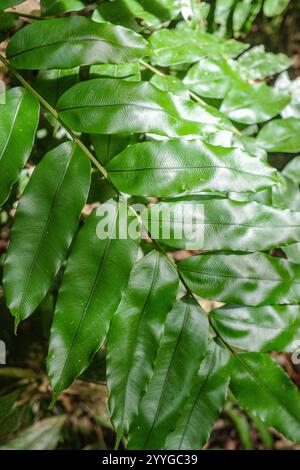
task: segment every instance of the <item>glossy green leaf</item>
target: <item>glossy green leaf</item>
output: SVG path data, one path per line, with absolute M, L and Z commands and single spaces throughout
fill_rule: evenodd
M 201 96 L 218 99 L 223 99 L 229 91 L 235 82 L 235 81 L 239 79 L 229 61 L 222 58 L 203 58 L 191 67 L 184 79 L 183 83 L 190 89 Z
M 61 436 L 62 428 L 67 418 L 63 415 L 44 419 L 36 423 L 32 426 L 23 431 L 15 438 L 0 448 L 0 450 L 52 450 L 56 448 Z
M 36 99 L 31 96 L 24 88 L 13 88 L 5 93 L 5 104 L 0 104 L 0 207 L 5 202 L 9 195 L 12 184 L 17 180 L 20 172 L 30 155 L 34 143 L 35 135 L 39 119 L 39 105 Z
M 264 9 L 264 14 L 269 17 L 277 16 L 283 13 L 284 11 L 287 7 L 289 3 L 289 0 L 265 0 L 264 2 L 263 11 Z
M 292 180 L 286 176 L 282 176 L 282 182 L 273 186 L 272 189 L 272 204 L 276 207 L 282 208 L 283 209 L 287 208 L 291 209 L 295 211 L 300 211 L 300 195 L 299 186 Z M 297 219 L 297 214 L 295 216 Z
M 282 247 L 281 248 L 286 255 L 289 260 L 295 263 L 300 264 L 300 243 L 296 243 L 288 246 Z
M 244 53 L 239 59 L 239 63 L 242 67 L 242 74 L 246 80 L 262 80 L 268 77 L 279 73 L 287 69 L 292 65 L 293 61 L 289 57 L 284 54 L 280 53 L 276 54 L 270 53 L 265 51 L 265 47 L 261 45 L 252 48 Z
M 78 0 L 41 0 L 41 15 L 44 16 L 50 15 L 54 15 L 65 12 L 81 10 L 85 8 L 85 4 L 82 1 Z
M 91 214 L 75 240 L 60 289 L 52 325 L 48 358 L 48 365 L 49 375 L 55 398 L 66 388 L 88 367 L 95 353 L 101 346 L 107 334 L 112 317 L 117 308 L 127 284 L 131 270 L 137 254 L 138 241 L 123 234 L 120 215 L 127 211 L 127 207 L 123 202 L 117 203 L 111 199 L 103 209 L 109 211 L 108 216 L 103 213 L 97 215 L 95 211 Z M 99 228 L 98 224 L 103 224 L 104 234 L 98 232 Z M 128 224 L 136 217 L 128 215 Z
M 141 216 L 154 237 L 170 246 L 183 249 L 222 250 L 234 250 L 253 251 L 266 250 L 280 246 L 291 244 L 300 241 L 300 212 L 295 212 L 291 210 L 283 210 L 253 202 L 243 202 L 202 196 L 198 198 L 186 198 L 182 200 L 176 200 L 169 202 L 163 202 L 150 206 L 147 212 Z
M 188 89 L 186 88 L 181 80 L 175 76 L 173 76 L 167 75 L 163 76 L 156 74 L 151 78 L 150 82 L 158 88 L 165 91 L 172 93 L 176 95 L 181 96 L 187 99 L 190 97 Z
M 23 0 L 1 0 L 0 11 L 2 11 L 10 7 L 12 7 L 21 3 L 25 1 Z
M 176 303 L 167 318 L 164 335 L 160 345 L 152 377 L 140 405 L 140 411 L 129 432 L 128 449 L 159 449 L 163 448 L 167 437 L 179 417 L 179 411 L 185 403 L 194 381 L 202 359 L 205 353 L 208 334 L 208 323 L 206 313 L 189 297 L 184 297 Z
M 105 63 L 124 63 L 137 60 L 148 53 L 148 43 L 138 34 L 128 29 L 106 23 L 100 24 L 81 16 L 72 16 L 63 18 L 47 20 L 30 24 L 16 33 L 11 39 L 7 48 L 6 54 L 11 64 L 17 68 L 32 70 L 37 69 L 70 69 L 78 66 Z
M 212 341 L 209 344 L 208 350 L 200 366 L 197 377 L 194 382 L 191 392 L 182 410 L 180 418 L 176 424 L 174 431 L 168 436 L 165 448 L 170 450 L 198 450 L 202 448 L 208 440 L 210 434 L 214 423 L 217 419 L 226 399 L 229 381 L 229 371 L 228 366 L 229 356 L 227 352 Z
M 178 284 L 178 274 L 164 255 L 154 250 L 137 262 L 132 271 L 126 291 L 111 324 L 107 348 L 107 377 L 109 393 L 109 405 L 113 422 L 120 440 L 122 435 L 127 433 L 134 417 L 138 414 L 139 402 L 145 392 L 151 376 L 160 340 L 162 335 L 167 314 L 171 308 L 176 295 Z
M 214 19 L 215 23 L 222 26 L 222 32 L 224 27 L 226 28 L 227 21 L 231 13 L 235 3 L 235 0 L 216 0 L 215 2 L 214 15 Z
M 296 156 L 298 157 L 294 157 L 289 163 L 288 162 L 282 171 L 282 175 L 283 175 L 289 178 L 295 182 L 299 187 L 300 183 L 300 156 Z
M 8 306 L 15 317 L 16 324 L 30 315 L 38 306 L 46 294 L 66 255 L 79 221 L 79 217 L 88 193 L 90 181 L 90 164 L 88 159 L 78 147 L 69 143 L 65 143 L 50 151 L 36 168 L 22 196 L 18 206 L 5 265 L 3 282 Z M 16 269 L 22 259 L 22 269 Z
M 259 159 L 248 154 L 240 149 L 226 148 L 211 145 L 203 141 L 197 140 L 192 141 L 170 140 L 165 142 L 153 141 L 131 145 L 110 161 L 107 167 L 110 179 L 120 191 L 134 195 L 158 196 L 163 197 L 184 193 L 195 193 L 203 191 L 257 191 L 272 185 L 278 180 L 277 172 Z
M 246 83 L 239 83 L 232 88 L 226 96 L 220 108 L 221 112 L 234 121 L 245 124 L 254 124 L 267 121 L 279 114 L 287 105 L 290 101 L 290 95 L 282 92 L 274 88 L 269 87 L 264 83 L 251 85 Z
M 245 23 L 246 23 L 247 19 L 250 14 L 251 10 L 252 0 L 241 0 L 236 3 L 236 4 L 234 8 L 232 19 L 233 25 L 233 31 L 238 32 L 242 30 Z
M 252 0 L 251 4 L 250 13 L 244 25 L 243 26 L 243 32 L 247 33 L 250 32 L 254 21 L 260 12 L 262 8 L 262 5 L 264 0 Z
M 265 149 L 269 152 L 280 153 L 282 152 L 287 153 L 295 153 L 300 151 L 300 119 L 291 117 L 286 119 L 277 119 L 272 121 L 264 126 L 259 133 L 257 139 L 257 144 Z
M 143 25 L 145 24 L 154 27 L 159 27 L 160 23 L 168 21 L 176 17 L 180 10 L 181 5 L 177 1 L 175 5 L 174 0 L 161 0 L 154 2 L 151 0 L 119 0 L 113 2 L 100 4 L 97 9 L 94 15 L 95 20 L 100 21 L 108 21 L 117 24 L 121 24 L 130 28 L 135 29 L 139 29 L 136 19 L 141 20 Z
M 127 80 L 136 81 L 140 81 L 141 77 L 140 66 L 138 62 L 131 62 L 124 64 L 106 64 L 92 65 L 90 68 L 90 77 L 93 78 L 101 77 L 122 78 Z
M 233 147 L 238 147 L 244 149 L 250 154 L 258 157 L 262 159 L 263 160 L 268 161 L 267 158 L 267 152 L 262 148 L 257 146 L 255 137 L 246 136 L 242 134 L 243 135 L 234 135 L 231 145 Z
M 160 22 L 166 22 L 171 20 L 175 18 L 180 12 L 182 6 L 180 2 L 172 0 L 161 0 L 153 2 L 153 0 L 125 0 L 133 9 L 133 4 L 136 4 L 137 11 L 136 16 L 140 18 L 150 25 L 159 25 Z M 156 22 L 158 18 L 160 21 Z
M 232 199 L 242 201 L 255 201 L 260 203 L 264 205 L 272 206 L 278 209 L 289 209 L 293 210 L 296 219 L 300 210 L 300 193 L 299 188 L 296 182 L 282 174 L 281 177 L 281 181 L 271 187 L 259 192 L 253 194 L 249 193 L 230 193 L 229 196 Z M 280 214 L 286 214 L 285 211 Z
M 244 353 L 234 355 L 232 359 L 232 372 L 230 388 L 242 406 L 258 417 L 266 424 L 273 427 L 290 439 L 294 442 L 300 442 L 300 396 L 298 390 L 275 360 L 267 354 L 259 353 Z
M 207 57 L 220 57 L 224 56 L 228 58 L 237 56 L 248 48 L 248 44 L 239 42 L 233 39 L 226 41 L 216 36 L 191 30 L 186 31 L 185 27 L 180 29 L 162 29 L 152 34 L 150 38 L 150 44 L 154 54 L 151 57 L 151 61 L 156 64 L 162 66 L 168 66 L 186 63 L 191 63 L 196 62 L 202 58 Z
M 255 351 L 253 352 L 268 351 L 293 352 L 300 333 L 300 309 L 299 305 L 272 305 L 256 307 L 235 305 L 226 305 L 226 306 L 213 310 L 210 314 L 211 321 L 215 328 L 224 340 L 232 346 L 247 351 Z
M 300 266 L 283 259 L 272 257 L 262 253 L 242 254 L 222 253 L 205 253 L 191 257 L 179 264 L 179 268 L 185 280 L 192 291 L 202 297 L 221 301 L 249 305 L 286 304 L 297 303 L 300 299 Z
M 156 87 L 147 82 L 132 82 L 116 79 L 94 79 L 75 85 L 61 97 L 57 105 L 60 116 L 64 122 L 75 130 L 95 134 L 129 134 L 145 132 L 173 137 L 188 135 L 200 135 L 204 132 L 213 132 L 219 127 L 232 128 L 229 122 L 214 108 L 196 103 L 160 90 Z
M 126 27 L 136 31 L 140 31 L 141 29 L 132 11 L 128 6 L 129 0 L 118 0 L 118 2 L 115 1 L 111 2 L 105 2 L 101 3 L 93 13 L 92 18 L 93 20 L 101 23 L 104 22 L 108 22 Z

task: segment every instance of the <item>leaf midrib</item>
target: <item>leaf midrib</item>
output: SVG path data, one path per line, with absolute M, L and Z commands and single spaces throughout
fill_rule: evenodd
M 242 279 L 243 280 L 254 280 L 259 281 L 278 282 L 282 282 L 280 283 L 286 282 L 286 280 L 278 278 L 277 279 L 273 278 L 274 279 L 266 278 L 262 278 L 260 277 L 256 278 L 252 277 L 234 276 L 216 273 L 207 272 L 203 271 L 195 271 L 195 270 L 183 267 L 180 267 L 180 270 L 191 272 L 195 274 L 202 275 L 206 275 L 215 277 L 230 278 L 238 280 Z M 300 281 L 296 281 L 293 279 L 289 279 L 289 282 L 293 284 L 300 284 Z
M 49 48 L 58 45 L 66 45 L 70 43 L 74 43 L 89 42 L 98 42 L 102 43 L 111 44 L 120 49 L 125 49 L 123 45 L 111 40 L 107 40 L 103 38 L 99 38 L 90 36 L 92 37 L 71 38 L 64 40 L 50 42 L 46 44 L 42 44 L 23 50 L 17 52 L 11 55 L 7 55 L 10 60 L 23 54 L 26 54 L 40 49 Z M 130 46 L 126 45 L 126 49 L 130 48 L 135 49 L 135 47 Z
M 152 171 L 167 171 L 171 170 L 178 171 L 194 170 L 211 169 L 222 169 L 239 173 L 250 175 L 254 177 L 256 176 L 260 177 L 264 177 L 272 180 L 271 176 L 266 175 L 262 173 L 260 174 L 253 173 L 240 169 L 227 166 L 215 165 L 204 165 L 202 166 L 187 166 L 181 167 L 183 166 L 173 167 L 158 167 L 136 168 L 131 168 L 125 169 L 127 168 L 116 169 L 108 167 L 108 172 L 111 173 L 125 173 L 123 172 L 130 173 L 140 172 L 147 171 L 145 172 Z

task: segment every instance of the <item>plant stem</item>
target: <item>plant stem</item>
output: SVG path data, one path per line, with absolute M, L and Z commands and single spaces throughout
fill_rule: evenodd
M 0 369 L 0 377 L 11 378 L 21 378 L 19 379 L 26 378 L 31 378 L 36 379 L 39 377 L 35 372 L 30 369 L 26 369 L 14 367 L 4 367 Z
M 11 13 L 13 13 L 17 15 L 22 18 L 26 18 L 34 20 L 38 20 L 47 19 L 39 16 L 38 16 L 24 13 L 16 11 L 11 11 Z

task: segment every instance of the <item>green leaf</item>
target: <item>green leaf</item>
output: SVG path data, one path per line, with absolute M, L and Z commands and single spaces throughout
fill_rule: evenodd
M 220 25 L 226 29 L 226 25 L 235 3 L 235 0 L 217 0 L 215 1 L 214 16 L 214 21 L 219 25 Z M 223 33 L 223 29 L 222 27 L 222 31 Z
M 127 211 L 127 207 L 123 202 L 117 203 L 110 199 L 106 206 L 102 205 L 104 211 L 108 210 L 108 219 L 103 214 L 97 215 L 96 211 L 90 215 L 85 225 L 80 231 L 73 245 L 59 293 L 52 326 L 48 358 L 48 368 L 51 384 L 54 390 L 54 399 L 66 388 L 89 366 L 95 353 L 99 350 L 107 334 L 112 317 L 116 310 L 128 282 L 130 272 L 137 254 L 138 240 L 122 236 L 121 216 Z M 108 227 L 106 234 L 98 234 L 98 223 Z M 133 215 L 128 220 L 128 224 L 132 221 Z
M 296 153 L 300 151 L 300 120 L 292 117 L 285 119 L 277 119 L 272 121 L 264 126 L 259 133 L 257 139 L 257 145 L 261 146 L 269 152 L 280 153 Z
M 271 17 L 281 15 L 287 7 L 289 3 L 289 0 L 266 0 L 264 1 L 264 5 L 263 7 L 264 13 L 267 17 Z
M 50 15 L 54 15 L 65 12 L 81 10 L 85 8 L 85 6 L 83 2 L 79 0 L 41 0 L 41 15 L 44 16 Z
M 244 53 L 239 59 L 239 63 L 242 67 L 242 74 L 245 80 L 262 80 L 268 77 L 279 73 L 289 68 L 293 63 L 293 62 L 289 57 L 284 54 L 280 53 L 275 54 L 271 53 L 267 53 L 264 46 L 260 45 L 252 48 Z
M 290 101 L 290 95 L 274 88 L 268 87 L 265 83 L 249 85 L 251 84 L 241 83 L 241 82 L 233 87 L 226 96 L 220 108 L 221 112 L 234 121 L 245 124 L 254 124 L 266 121 L 279 114 L 287 105 Z
M 268 354 L 258 353 L 243 353 L 234 355 L 232 359 L 232 374 L 230 387 L 235 396 L 241 404 L 244 407 L 269 426 L 273 427 L 290 439 L 298 443 L 300 442 L 300 396 L 298 390 L 279 365 Z
M 278 180 L 277 172 L 261 160 L 248 154 L 240 149 L 218 147 L 199 140 L 190 141 L 170 140 L 161 142 L 153 141 L 135 144 L 128 147 L 110 161 L 107 167 L 110 179 L 120 191 L 134 195 L 158 196 L 163 197 L 184 193 L 195 193 L 203 191 L 257 191 L 272 185 Z
M 262 253 L 242 254 L 220 253 L 205 253 L 191 257 L 179 264 L 179 268 L 185 281 L 192 291 L 202 297 L 222 301 L 248 305 L 287 304 L 300 302 L 300 266 L 283 259 L 272 257 Z
M 251 4 L 250 13 L 246 21 L 243 26 L 243 32 L 248 33 L 250 32 L 252 27 L 253 23 L 257 16 L 260 12 L 262 8 L 262 4 L 264 0 L 252 0 Z
M 66 420 L 65 416 L 62 415 L 45 419 L 34 424 L 34 425 L 23 431 L 15 438 L 0 448 L 0 450 L 52 450 L 56 448 L 61 435 L 62 428 Z
M 104 22 L 108 22 L 126 27 L 132 29 L 136 31 L 140 31 L 141 29 L 138 23 L 135 19 L 133 11 L 128 7 L 130 0 L 118 0 L 118 2 L 105 2 L 99 5 L 92 15 L 93 20 L 101 23 Z
M 18 179 L 19 174 L 30 155 L 34 143 L 35 135 L 39 119 L 39 105 L 37 100 L 31 96 L 29 92 L 22 88 L 13 88 L 5 93 L 5 104 L 0 104 L 0 207 L 5 202 L 9 195 L 12 184 Z
M 180 79 L 175 76 L 173 76 L 167 75 L 163 76 L 156 74 L 151 78 L 150 83 L 162 90 L 172 93 L 176 95 L 181 96 L 187 99 L 190 97 L 189 92 Z
M 248 45 L 237 41 L 233 39 L 226 41 L 216 36 L 184 28 L 179 29 L 162 29 L 152 34 L 150 38 L 150 45 L 153 51 L 153 55 L 151 57 L 151 61 L 155 64 L 162 66 L 170 66 L 185 63 L 191 63 L 196 62 L 205 57 L 236 57 L 249 47 Z
M 252 0 L 241 0 L 239 1 L 238 1 L 234 8 L 232 21 L 233 23 L 233 28 L 234 32 L 240 32 L 243 28 L 244 24 L 246 23 L 247 19 L 250 15 L 251 9 Z
M 185 198 L 181 200 L 175 200 L 168 202 L 162 202 L 150 206 L 147 212 L 142 214 L 143 219 L 154 237 L 170 246 L 183 249 L 222 250 L 233 250 L 254 251 L 265 250 L 294 243 L 300 240 L 300 213 L 289 210 L 283 210 L 253 202 L 245 202 L 201 196 L 197 198 Z
M 50 151 L 36 168 L 22 196 L 18 206 L 5 265 L 3 282 L 8 306 L 15 317 L 16 325 L 22 320 L 26 319 L 37 307 L 43 299 L 50 287 L 53 280 L 66 256 L 68 248 L 78 225 L 79 217 L 88 193 L 90 181 L 90 167 L 89 160 L 78 147 L 69 143 L 65 143 Z M 22 269 L 16 269 L 22 259 Z
M 140 81 L 141 79 L 140 67 L 138 62 L 131 62 L 124 64 L 108 64 L 92 65 L 90 68 L 90 74 L 91 78 L 103 77 L 120 78 L 133 81 Z
M 72 16 L 58 19 L 45 20 L 31 24 L 20 30 L 12 37 L 6 51 L 7 58 L 14 67 L 28 70 L 41 69 L 69 69 L 79 66 L 104 63 L 124 63 L 137 60 L 147 54 L 148 50 L 147 42 L 138 34 L 128 29 L 106 23 L 100 24 L 81 16 Z
M 262 159 L 263 160 L 268 161 L 267 156 L 267 152 L 256 144 L 256 139 L 253 137 L 242 135 L 235 135 L 232 141 L 231 146 L 234 147 L 239 147 L 244 149 L 250 154 L 258 157 Z
M 299 187 L 300 183 L 300 156 L 296 156 L 288 163 L 287 163 L 282 172 L 282 176 L 283 175 L 289 178 L 295 182 Z
M 21 3 L 25 1 L 23 0 L 1 0 L 0 11 L 2 11 L 10 7 L 20 4 Z
M 210 314 L 211 321 L 215 328 L 224 340 L 232 346 L 247 351 L 252 351 L 256 352 L 267 351 L 293 352 L 295 348 L 295 342 L 299 339 L 300 329 L 300 309 L 299 305 L 280 305 L 253 307 L 249 306 L 231 305 L 228 305 L 212 311 Z
M 169 21 L 175 18 L 180 12 L 182 6 L 180 2 L 172 0 L 161 0 L 153 2 L 153 0 L 125 0 L 130 5 L 136 5 L 135 8 L 137 8 L 136 16 L 140 18 L 146 22 L 150 26 L 158 26 L 162 21 L 165 22 Z
M 128 449 L 162 449 L 169 434 L 178 418 L 179 411 L 184 404 L 189 394 L 202 358 L 205 354 L 208 335 L 208 323 L 206 314 L 196 302 L 189 297 L 184 297 L 176 303 L 167 318 L 164 335 L 158 353 L 151 381 L 141 402 L 139 414 L 130 429 L 128 445 Z
M 223 99 L 229 91 L 235 82 L 235 81 L 240 79 L 233 68 L 233 62 L 231 63 L 222 58 L 215 59 L 211 58 L 202 58 L 200 61 L 192 66 L 185 77 L 183 83 L 190 89 L 201 96 L 217 99 Z
M 132 29 L 138 29 L 139 27 L 135 19 L 143 20 L 141 23 L 155 28 L 160 26 L 161 21 L 167 22 L 176 17 L 180 10 L 181 6 L 179 2 L 175 5 L 173 0 L 160 0 L 154 3 L 153 0 L 119 0 L 114 2 L 104 3 L 99 5 L 93 17 L 96 21 L 107 21 L 118 24 L 121 24 Z
M 153 251 L 136 263 L 132 270 L 127 289 L 112 321 L 107 346 L 107 377 L 109 393 L 109 405 L 113 423 L 116 429 L 119 439 L 128 432 L 134 418 L 138 413 L 139 402 L 145 392 L 151 376 L 159 344 L 163 331 L 165 320 L 175 298 L 178 286 L 178 274 L 167 258 L 154 249 Z
M 215 131 L 217 126 L 230 128 L 230 124 L 226 120 L 219 112 L 208 106 L 202 106 L 192 101 L 160 90 L 147 82 L 132 82 L 116 79 L 94 79 L 77 84 L 67 91 L 59 100 L 58 105 L 59 115 L 66 124 L 76 131 L 87 132 L 93 134 L 129 134 L 145 132 L 173 137 L 188 135 L 200 136 L 203 132 Z
M 300 264 L 300 243 L 296 243 L 288 246 L 282 247 L 281 248 L 290 261 L 294 262 L 295 263 Z
M 284 209 L 288 208 L 296 211 L 300 211 L 300 193 L 298 185 L 292 180 L 285 176 L 282 176 L 282 182 L 273 186 L 272 189 L 272 204 L 277 207 Z
M 229 372 L 228 368 L 229 356 L 227 352 L 212 341 L 209 344 L 208 350 L 201 364 L 190 394 L 181 412 L 181 416 L 177 423 L 173 432 L 168 436 L 165 448 L 170 450 L 197 450 L 202 448 L 208 440 L 213 424 L 217 419 L 226 399 L 229 381 Z

